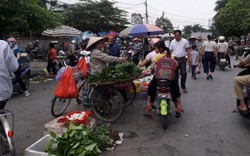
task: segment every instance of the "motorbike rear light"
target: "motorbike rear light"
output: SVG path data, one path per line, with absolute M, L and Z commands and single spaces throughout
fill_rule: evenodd
M 14 131 L 10 130 L 8 132 L 8 137 L 11 138 L 13 137 L 13 132 Z
M 162 93 L 167 93 L 167 88 L 163 87 L 164 88 L 161 88 L 158 90 Z

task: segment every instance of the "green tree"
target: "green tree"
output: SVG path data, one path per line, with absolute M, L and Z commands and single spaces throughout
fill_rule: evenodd
M 161 18 L 157 18 L 155 23 L 157 24 L 155 25 L 163 29 L 165 33 L 169 33 L 174 31 L 173 26 L 170 20 L 166 17 L 165 18 L 163 17 L 159 17 Z
M 125 25 L 129 23 L 128 22 L 126 18 L 126 12 L 116 7 L 114 7 L 114 3 L 109 1 L 98 1 L 84 0 L 83 3 L 80 3 L 71 8 L 68 9 L 65 15 L 65 17 L 66 17 L 64 22 L 66 25 L 70 25 L 78 29 L 83 31 L 86 30 L 91 31 L 95 33 L 102 31 L 107 31 L 111 30 L 120 31 L 126 27 Z
M 193 25 L 188 25 L 184 26 L 183 31 L 182 29 L 183 33 L 183 36 L 186 37 L 186 38 L 191 36 L 192 32 L 203 32 L 208 31 L 200 25 L 199 24 L 195 24 Z
M 7 33 L 18 32 L 19 34 L 23 34 L 28 33 L 31 29 L 33 33 L 39 33 L 44 30 L 51 28 L 55 28 L 56 26 L 60 25 L 60 21 L 61 19 L 59 15 L 48 11 L 47 9 L 41 7 L 39 4 L 38 0 L 0 0 L 0 31 L 3 32 Z
M 131 23 L 134 24 L 139 24 L 143 23 L 143 18 L 141 14 L 139 13 L 132 13 L 131 16 Z
M 238 36 L 243 35 L 248 33 L 250 29 L 250 1 L 248 0 L 229 0 L 225 7 L 220 10 L 214 18 L 214 24 L 216 28 L 221 35 L 230 36 Z
M 223 8 L 224 8 L 226 4 L 229 0 L 217 0 L 215 4 L 216 4 L 216 5 L 214 10 L 218 12 L 219 11 Z

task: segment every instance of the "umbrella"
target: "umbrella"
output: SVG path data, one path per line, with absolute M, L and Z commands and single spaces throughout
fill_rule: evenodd
M 166 34 L 162 35 L 162 38 L 167 38 L 174 37 L 174 34 L 170 33 L 164 33 Z
M 47 30 L 42 32 L 42 35 L 46 36 L 55 37 L 60 37 L 73 36 L 77 36 L 82 32 L 72 27 L 63 25 L 59 27 L 55 29 L 51 30 Z
M 160 29 L 159 27 L 149 24 L 138 24 L 128 27 L 122 31 L 121 30 L 120 35 L 125 36 L 130 36 L 134 37 L 139 36 L 146 36 L 150 34 L 151 35 L 163 34 L 163 29 Z

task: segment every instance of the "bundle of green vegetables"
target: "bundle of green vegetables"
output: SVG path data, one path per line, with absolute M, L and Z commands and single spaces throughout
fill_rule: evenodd
M 84 124 L 77 126 L 76 126 L 72 123 L 70 123 L 68 130 L 62 136 L 58 136 L 53 132 L 51 131 L 50 135 L 52 137 L 46 146 L 46 151 L 47 151 L 49 155 L 64 156 L 96 156 L 101 153 L 101 151 L 114 146 L 114 140 L 110 138 L 110 132 L 106 127 L 101 125 L 96 127 L 93 131 L 89 130 Z
M 135 77 L 139 77 L 141 75 L 142 71 L 141 69 L 136 66 L 133 62 L 128 62 L 130 61 L 123 63 L 119 63 L 114 67 L 106 67 L 99 73 L 94 76 L 89 78 L 88 81 L 89 83 L 104 82 L 111 82 L 120 81 L 131 78 Z

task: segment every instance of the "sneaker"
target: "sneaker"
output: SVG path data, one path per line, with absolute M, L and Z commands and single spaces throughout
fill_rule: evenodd
M 230 70 L 231 69 L 231 65 L 229 65 Z
M 187 89 L 183 89 L 183 92 L 186 93 L 188 92 Z
M 29 95 L 30 97 L 30 94 L 28 90 L 24 91 L 24 96 L 28 97 Z

